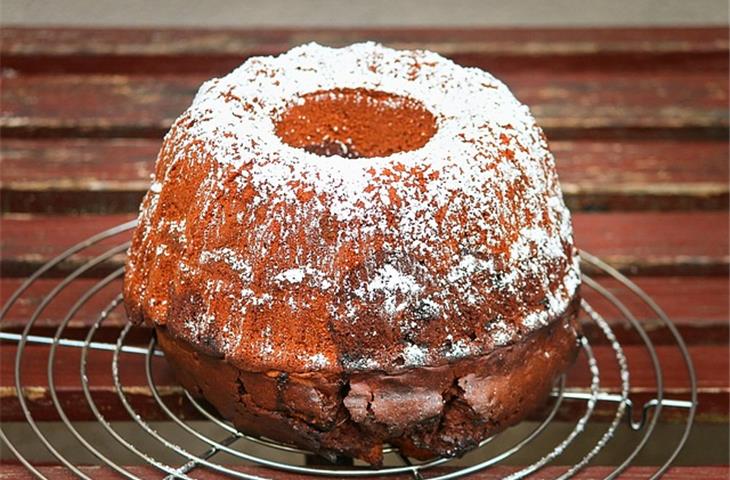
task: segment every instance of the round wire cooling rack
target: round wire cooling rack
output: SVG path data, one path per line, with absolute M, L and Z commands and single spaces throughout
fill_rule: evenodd
M 56 384 L 60 348 L 80 349 L 79 375 L 84 398 L 95 419 L 116 445 L 132 454 L 140 463 L 153 467 L 164 478 L 193 479 L 199 468 L 218 473 L 225 477 L 248 479 L 265 478 L 267 469 L 241 470 L 215 460 L 214 456 L 225 453 L 228 459 L 290 473 L 342 478 L 392 475 L 407 478 L 444 480 L 469 475 L 504 461 L 541 436 L 555 420 L 560 407 L 572 402 L 583 408 L 568 434 L 527 466 L 513 473 L 509 478 L 523 478 L 536 472 L 569 449 L 581 451 L 580 459 L 567 469 L 559 478 L 571 478 L 608 445 L 622 422 L 626 422 L 636 437 L 633 447 L 606 478 L 615 478 L 636 458 L 655 432 L 662 408 L 685 409 L 684 426 L 673 448 L 666 451 L 666 461 L 656 469 L 652 478 L 658 478 L 675 459 L 686 442 L 692 426 L 697 404 L 696 378 L 689 353 L 679 332 L 659 306 L 637 286 L 609 265 L 586 252 L 580 252 L 584 265 L 618 282 L 622 290 L 638 299 L 672 335 L 685 363 L 690 393 L 690 400 L 665 398 L 661 363 L 655 348 L 638 318 L 617 295 L 588 275 L 583 275 L 583 287 L 592 290 L 617 311 L 636 333 L 650 361 L 655 379 L 656 396 L 637 407 L 629 397 L 630 371 L 624 349 L 604 316 L 583 299 L 581 305 L 584 321 L 605 337 L 612 352 L 612 366 L 619 371 L 620 388 L 609 390 L 601 387 L 599 362 L 587 337 L 581 338 L 581 348 L 590 372 L 588 385 L 567 387 L 565 378 L 561 378 L 554 388 L 551 405 L 536 426 L 506 446 L 469 465 L 444 469 L 453 458 L 440 457 L 417 463 L 391 447 L 384 450 L 397 464 L 380 468 L 330 465 L 309 465 L 277 453 L 310 454 L 305 450 L 240 433 L 203 403 L 183 390 L 183 399 L 193 411 L 219 433 L 218 440 L 184 419 L 161 393 L 155 379 L 155 368 L 162 368 L 154 359 L 163 355 L 152 336 L 146 346 L 128 341 L 132 325 L 122 328 L 115 342 L 94 340 L 111 315 L 122 308 L 122 296 L 118 291 L 105 306 L 94 310 L 95 318 L 84 339 L 69 338 L 63 334 L 79 311 L 92 305 L 98 294 L 123 276 L 123 267 L 115 268 L 76 297 L 51 336 L 31 335 L 34 326 L 47 308 L 72 284 L 92 276 L 92 271 L 109 265 L 109 261 L 124 253 L 129 245 L 128 234 L 137 224 L 132 221 L 102 232 L 70 248 L 41 267 L 22 284 L 0 310 L 0 327 L 13 306 L 27 296 L 30 289 L 58 266 L 82 253 L 96 252 L 93 258 L 77 266 L 69 275 L 60 279 L 42 299 L 20 333 L 0 332 L 0 340 L 17 344 L 13 372 L 15 393 L 25 420 L 40 444 L 63 466 L 80 478 L 89 479 L 89 475 L 68 458 L 68 446 L 57 445 L 43 431 L 33 414 L 24 385 L 23 364 L 30 344 L 50 344 L 47 366 L 48 391 L 59 420 L 77 442 L 103 465 L 126 478 L 139 479 L 134 470 L 115 462 L 113 453 L 85 435 L 69 417 L 59 396 Z M 143 356 L 147 385 L 156 405 L 166 420 L 205 447 L 196 453 L 159 432 L 130 399 L 120 371 L 129 356 Z M 99 350 L 112 352 L 110 368 L 115 392 L 129 418 L 143 433 L 145 441 L 132 442 L 107 418 L 97 402 L 90 384 L 89 353 Z M 597 441 L 589 445 L 579 440 L 600 402 L 614 407 L 615 411 Z M 0 441 L 35 477 L 46 478 L 13 441 L 5 428 L 0 425 Z M 176 465 L 158 459 L 152 451 L 171 450 L 180 461 Z M 484 449 L 497 435 L 483 441 L 476 449 Z M 99 247 L 111 242 L 112 246 L 99 253 Z

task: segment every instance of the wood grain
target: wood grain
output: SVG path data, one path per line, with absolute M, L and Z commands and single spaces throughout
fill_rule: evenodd
M 730 351 L 728 345 L 690 345 L 690 354 L 697 370 L 699 399 L 698 421 L 727 422 L 730 392 L 727 382 Z M 25 361 L 21 365 L 21 380 L 29 406 L 37 420 L 50 421 L 57 419 L 57 413 L 50 400 L 46 367 L 50 348 L 43 345 L 28 345 L 23 355 Z M 79 372 L 80 349 L 73 347 L 60 347 L 57 352 L 54 368 L 55 385 L 62 406 L 71 419 L 78 420 L 94 419 L 82 393 Z M 129 420 L 129 416 L 121 406 L 111 376 L 111 352 L 93 351 L 89 355 L 87 376 L 92 394 L 105 416 L 112 420 Z M 124 353 L 120 367 L 121 384 L 142 417 L 149 420 L 165 420 L 164 413 L 154 404 L 144 372 L 144 355 Z M 628 345 L 623 348 L 629 363 L 632 400 L 642 404 L 657 395 L 653 368 L 645 348 L 639 345 Z M 15 346 L 0 348 L 0 417 L 5 421 L 20 421 L 23 417 L 14 386 L 14 366 Z M 664 386 L 667 398 L 688 399 L 688 379 L 683 360 L 676 346 L 657 346 L 656 351 L 663 369 Z M 199 414 L 184 400 L 182 392 L 163 358 L 155 358 L 153 369 L 155 382 L 167 404 L 186 418 L 199 418 Z M 600 370 L 601 388 L 610 392 L 619 392 L 620 380 L 614 354 L 609 345 L 597 345 L 593 348 Z M 587 389 L 590 384 L 590 375 L 585 357 L 581 355 L 569 372 L 567 384 L 570 388 Z M 569 401 L 562 407 L 560 419 L 574 419 L 582 413 L 581 401 Z M 609 420 L 615 411 L 615 405 L 599 401 L 596 419 Z M 667 420 L 684 418 L 686 411 L 667 408 L 664 414 Z
M 658 303 L 677 327 L 686 341 L 691 344 L 720 344 L 727 343 L 730 314 L 727 300 L 730 289 L 730 280 L 722 276 L 710 276 L 648 277 L 632 277 L 633 281 Z M 45 308 L 34 324 L 32 334 L 54 336 L 58 326 L 77 299 L 96 284 L 99 280 L 83 278 L 75 281 Z M 643 324 L 656 344 L 674 344 L 674 338 L 647 306 L 615 281 L 603 276 L 599 282 L 618 297 Z M 0 325 L 3 331 L 20 333 L 26 325 L 44 297 L 58 284 L 59 279 L 44 279 L 36 282 L 11 309 Z M 88 328 L 95 322 L 100 311 L 106 307 L 121 290 L 121 279 L 113 282 L 92 297 L 71 319 L 63 333 L 65 338 L 84 339 Z M 617 310 L 598 294 L 586 287 L 582 291 L 584 297 L 612 326 L 619 340 L 625 344 L 635 344 L 642 341 Z M 108 316 L 95 336 L 97 340 L 115 342 L 127 320 L 121 305 Z M 22 283 L 22 279 L 0 278 L 0 303 L 4 304 L 10 296 Z M 592 322 L 587 322 L 583 332 L 590 338 L 592 343 L 606 343 L 605 337 Z M 131 343 L 144 343 L 148 338 L 148 333 L 143 327 L 133 329 L 129 337 Z
M 728 424 L 730 407 L 729 351 L 728 161 L 728 90 L 729 44 L 726 28 L 554 29 L 314 29 L 218 30 L 34 29 L 1 28 L 2 86 L 0 93 L 0 169 L 0 301 L 4 304 L 26 275 L 76 241 L 132 218 L 146 188 L 162 134 L 189 103 L 202 80 L 225 74 L 251 55 L 276 54 L 309 40 L 336 46 L 371 38 L 397 48 L 425 48 L 437 51 L 463 65 L 485 68 L 506 82 L 521 101 L 529 105 L 552 143 L 567 203 L 573 211 L 577 244 L 627 273 L 667 312 L 688 342 L 699 380 L 698 421 L 714 425 Z M 683 362 L 668 330 L 660 326 L 649 310 L 608 277 L 598 280 L 623 300 L 647 328 L 659 351 L 669 398 L 689 398 Z M 633 400 L 640 405 L 657 394 L 650 363 L 637 335 L 626 328 L 618 312 L 586 287 L 584 297 L 605 315 L 628 353 Z M 38 420 L 58 420 L 50 400 L 46 370 L 48 346 L 29 345 L 22 371 L 29 403 Z M 20 332 L 45 293 L 73 268 L 129 235 L 121 235 L 62 264 L 49 279 L 38 282 L 9 313 L 0 329 Z M 60 348 L 55 377 L 62 406 L 76 421 L 93 418 L 80 389 L 78 349 Z M 40 317 L 32 332 L 49 336 L 80 294 L 124 261 L 120 254 L 63 292 Z M 109 353 L 93 352 L 89 363 L 91 391 L 105 417 L 129 421 L 112 386 Z M 121 374 L 129 400 L 146 420 L 166 419 L 149 394 L 140 355 L 124 354 Z M 13 385 L 14 344 L 5 342 L 0 349 L 0 418 L 5 421 L 23 420 Z M 166 403 L 183 418 L 198 419 L 162 359 L 155 360 L 155 377 Z M 115 281 L 93 298 L 72 320 L 64 335 L 81 339 L 101 308 L 119 292 L 120 281 Z M 616 392 L 619 380 L 610 348 L 596 328 L 585 329 L 599 361 L 603 388 Z M 671 468 L 665 479 L 728 478 L 728 467 Z M 126 320 L 121 306 L 108 317 L 95 339 L 114 342 Z M 589 372 L 582 358 L 571 371 L 569 384 L 585 389 Z M 557 417 L 572 421 L 583 412 L 583 403 L 565 402 Z M 0 478 L 29 478 L 22 466 L 1 465 Z M 150 331 L 136 326 L 127 338 L 131 344 L 146 344 Z M 501 478 L 514 471 L 513 467 L 497 467 L 474 478 Z M 613 416 L 613 405 L 599 401 L 595 419 L 603 421 Z M 576 478 L 599 478 L 609 473 L 608 467 L 590 467 Z M 91 478 L 114 478 L 109 469 L 83 466 Z M 650 469 L 633 466 L 621 478 L 648 478 Z M 685 411 L 666 408 L 661 421 L 673 422 L 684 418 Z M 60 467 L 43 467 L 51 478 L 71 478 Z M 152 468 L 130 467 L 140 477 L 151 478 Z M 542 473 L 557 478 L 565 467 L 550 467 Z M 248 473 L 271 475 L 271 471 L 241 466 Z M 201 478 L 215 477 L 201 469 Z
M 671 467 L 662 478 L 666 480 L 726 480 L 730 471 L 727 466 L 705 466 L 689 467 Z M 256 475 L 275 480 L 287 480 L 309 478 L 275 471 L 259 467 L 241 466 L 232 466 L 236 470 L 251 475 Z M 497 480 L 505 478 L 518 471 L 520 467 L 496 466 L 470 476 L 471 480 Z M 613 468 L 606 466 L 592 466 L 584 469 L 571 478 L 578 480 L 592 480 L 604 478 L 612 472 Z M 656 467 L 646 466 L 635 466 L 623 471 L 620 478 L 627 480 L 646 480 L 656 471 Z M 29 480 L 33 478 L 21 465 L 2 465 L 0 469 L 0 473 L 6 480 Z M 80 466 L 81 470 L 92 478 L 102 480 L 119 478 L 118 474 L 107 467 L 95 466 Z M 77 478 L 62 466 L 40 466 L 39 471 L 50 479 L 69 480 Z M 125 466 L 127 471 L 141 478 L 162 478 L 163 474 L 152 467 L 142 466 Z M 569 467 L 559 466 L 550 466 L 540 470 L 540 474 L 547 478 L 556 478 L 567 471 Z M 202 469 L 194 473 L 199 480 L 210 480 L 221 479 L 220 475 Z M 444 473 L 450 472 L 449 468 L 437 468 L 432 471 Z M 381 477 L 373 476 L 372 480 L 382 480 L 389 477 Z
M 711 212 L 622 212 L 578 213 L 573 215 L 576 240 L 579 247 L 600 257 L 622 270 L 635 275 L 643 274 L 694 275 L 714 274 L 725 275 L 728 270 L 728 215 L 723 211 Z M 4 276 L 24 277 L 28 275 L 53 256 L 75 243 L 103 230 L 132 219 L 130 214 L 94 216 L 8 215 L 0 219 L 3 234 L 0 240 L 0 265 Z M 66 272 L 112 245 L 129 238 L 129 235 L 121 235 L 95 247 L 59 266 L 57 273 Z M 121 265 L 122 259 L 117 257 L 103 269 L 95 269 L 96 274 L 100 275 Z
M 311 41 L 334 46 L 369 40 L 378 41 L 395 48 L 424 48 L 439 52 L 464 65 L 485 68 L 496 73 L 525 69 L 558 71 L 586 69 L 648 71 L 703 68 L 727 72 L 728 39 L 723 28 L 561 29 L 426 29 L 293 29 L 207 30 L 51 29 L 29 29 L 7 28 L 2 31 L 1 53 L 6 67 L 25 74 L 53 73 L 180 73 L 201 72 L 216 75 L 229 71 L 249 56 L 277 54 L 294 46 Z
M 577 73 L 538 75 L 531 71 L 514 73 L 502 77 L 520 100 L 529 106 L 550 139 L 611 137 L 704 138 L 724 139 L 729 125 L 727 116 L 728 88 L 725 73 L 676 71 L 659 74 L 653 72 Z M 4 137 L 55 137 L 64 136 L 161 138 L 175 118 L 187 108 L 199 86 L 209 76 L 192 74 L 188 75 L 133 76 L 125 75 L 54 75 L 5 77 L 3 84 L 0 129 Z
M 725 141 L 587 140 L 564 140 L 551 143 L 566 200 L 572 210 L 655 210 L 726 209 L 728 202 L 728 160 L 730 148 Z M 73 212 L 102 213 L 136 212 L 140 201 L 150 182 L 150 176 L 161 142 L 153 139 L 6 139 L 0 146 L 3 175 L 0 184 L 0 198 L 3 212 L 52 213 L 56 214 Z

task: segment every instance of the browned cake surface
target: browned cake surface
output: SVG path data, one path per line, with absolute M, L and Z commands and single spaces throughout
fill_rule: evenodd
M 501 347 L 482 357 L 462 360 L 447 365 L 411 369 L 398 374 L 371 372 L 348 374 L 296 373 L 273 370 L 259 373 L 241 370 L 222 359 L 199 353 L 184 341 L 172 337 L 161 327 L 157 328 L 158 339 L 181 383 L 194 395 L 206 398 L 220 413 L 242 431 L 306 448 L 327 456 L 345 453 L 377 465 L 382 459 L 383 443 L 399 446 L 406 455 L 423 459 L 439 455 L 458 455 L 477 445 L 482 440 L 518 422 L 544 403 L 558 376 L 572 364 L 578 348 L 575 312 L 573 307 L 564 317 L 533 333 L 517 344 Z
M 384 157 L 395 153 L 415 150 L 424 146 L 436 132 L 436 122 L 434 117 L 421 103 L 410 98 L 364 89 L 345 89 L 311 92 L 301 96 L 302 103 L 287 109 L 276 122 L 276 133 L 287 144 L 320 154 L 329 156 L 337 154 L 347 158 L 359 158 Z M 392 108 L 383 108 L 384 102 L 392 102 Z
M 528 110 L 517 102 L 504 85 L 483 71 L 462 68 L 430 52 L 402 52 L 362 43 L 342 50 L 308 45 L 276 58 L 253 58 L 228 76 L 204 84 L 191 107 L 173 125 L 158 157 L 153 184 L 143 202 L 125 273 L 125 304 L 131 320 L 156 327 L 164 348 L 185 385 L 197 389 L 243 430 L 292 441 L 321 452 L 340 451 L 376 461 L 378 446 L 388 440 L 423 455 L 458 452 L 525 415 L 544 395 L 575 354 L 575 336 L 555 327 L 572 321 L 571 307 L 578 299 L 579 273 L 571 226 L 545 139 Z M 316 384 L 304 407 L 294 396 L 277 404 L 237 379 L 280 385 L 309 378 Z M 524 400 L 499 407 L 508 383 L 482 382 L 495 368 L 514 369 L 515 375 L 499 374 L 525 390 Z M 228 380 L 213 383 L 189 356 L 194 352 L 217 375 L 226 373 Z M 537 340 L 554 349 L 551 361 L 522 348 Z M 407 397 L 412 407 L 396 415 L 389 409 Z M 442 380 L 425 388 L 431 373 Z M 327 403 L 326 412 L 317 410 L 317 398 Z

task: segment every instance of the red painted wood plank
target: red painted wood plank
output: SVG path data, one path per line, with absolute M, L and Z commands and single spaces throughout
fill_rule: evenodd
M 618 141 L 578 140 L 552 142 L 551 147 L 555 155 L 566 200 L 572 209 L 668 210 L 673 209 L 726 209 L 728 201 L 728 161 L 730 147 L 726 141 Z M 0 146 L 0 158 L 3 174 L 0 183 L 0 194 L 3 212 L 60 213 L 71 211 L 114 213 L 120 211 L 136 212 L 141 198 L 149 185 L 149 178 L 161 141 L 150 139 L 74 139 L 5 140 Z
M 650 273 L 655 274 L 726 274 L 728 265 L 728 216 L 726 212 L 698 212 L 584 213 L 578 212 L 573 215 L 576 240 L 579 247 L 606 260 L 617 267 L 634 274 Z M 0 243 L 0 263 L 4 276 L 26 276 L 45 261 L 71 245 L 105 229 L 121 223 L 134 217 L 127 215 L 61 217 L 55 216 L 10 215 L 0 218 L 0 227 L 4 231 Z M 78 262 L 70 262 L 61 270 L 67 270 Z M 91 253 L 98 253 L 102 248 L 96 248 Z M 103 245 L 108 247 L 114 240 Z
M 658 257 L 679 255 L 686 256 L 726 256 L 728 252 L 728 234 L 727 230 L 728 216 L 726 212 L 657 212 L 643 213 L 611 212 L 607 213 L 577 213 L 572 216 L 577 245 L 596 255 L 641 255 Z
M 666 480 L 726 480 L 730 471 L 727 466 L 677 466 L 669 469 L 662 478 Z M 275 480 L 286 480 L 308 478 L 279 472 L 261 467 L 233 466 L 232 468 L 238 471 Z M 497 480 L 505 478 L 518 471 L 521 467 L 507 466 L 494 466 L 485 471 L 472 474 L 469 478 L 473 480 Z M 584 469 L 571 478 L 578 480 L 594 480 L 607 477 L 615 468 L 608 466 L 591 466 Z M 627 480 L 647 480 L 656 471 L 658 467 L 646 466 L 632 466 L 621 473 L 621 478 Z M 8 480 L 29 480 L 35 478 L 20 465 L 2 465 L 0 469 L 0 474 Z M 106 467 L 94 466 L 82 466 L 81 470 L 92 478 L 101 480 L 118 478 L 118 474 Z M 43 475 L 53 479 L 69 480 L 77 478 L 62 466 L 41 466 L 39 469 Z M 140 478 L 160 478 L 164 475 L 152 467 L 143 466 L 125 466 L 126 470 Z M 557 478 L 569 469 L 564 466 L 549 466 L 538 471 L 539 478 Z M 197 477 L 201 480 L 221 479 L 220 475 L 201 469 Z M 450 472 L 448 468 L 437 467 L 433 472 L 445 473 Z M 377 477 L 369 477 L 376 480 L 392 477 Z
M 168 129 L 173 120 L 190 104 L 197 87 L 205 80 L 204 76 L 185 76 L 169 75 L 158 77 L 131 77 L 118 75 L 114 76 L 60 76 L 14 77 L 4 79 L 2 117 L 0 124 L 6 137 L 26 133 L 51 133 L 99 136 L 151 136 L 157 138 Z
M 716 142 L 631 140 L 604 141 L 578 140 L 574 141 L 552 141 L 550 146 L 554 154 L 564 194 L 571 209 L 601 210 L 692 209 L 727 208 L 728 166 L 727 160 L 730 156 L 730 147 L 725 140 Z
M 28 255 L 36 255 L 38 259 L 47 259 L 76 243 L 104 230 L 137 218 L 135 214 L 128 213 L 111 215 L 56 216 L 52 215 L 33 215 L 19 214 L 0 217 L 0 223 L 3 233 L 0 243 L 2 247 L 2 256 L 6 258 Z M 118 244 L 120 240 L 128 240 L 131 236 L 131 232 L 116 239 L 110 244 Z
M 726 141 L 713 141 L 631 140 L 607 141 L 583 140 L 550 142 L 550 147 L 556 159 L 556 163 L 562 184 L 596 183 L 603 182 L 611 184 L 650 186 L 655 183 L 707 183 L 723 181 L 728 177 L 727 159 L 730 154 L 730 147 Z
M 662 478 L 666 480 L 726 480 L 730 471 L 727 466 L 677 466 L 669 469 Z M 240 466 L 232 466 L 236 470 L 251 475 L 261 476 L 275 480 L 287 480 L 307 478 L 311 477 L 298 476 L 260 467 Z M 485 471 L 472 474 L 469 478 L 473 480 L 497 480 L 505 478 L 518 471 L 521 467 L 509 466 L 494 466 Z M 591 466 L 584 469 L 571 478 L 578 480 L 594 480 L 607 477 L 615 468 L 608 466 Z M 632 466 L 621 473 L 621 478 L 627 480 L 647 480 L 656 471 L 658 467 L 646 466 Z M 25 468 L 19 465 L 1 465 L 0 474 L 8 480 L 30 480 L 34 478 Z M 108 467 L 94 466 L 80 466 L 81 470 L 92 478 L 102 480 L 119 478 L 119 475 Z M 71 480 L 77 478 L 62 466 L 40 466 L 39 471 L 48 478 L 63 480 Z M 141 478 L 160 478 L 164 475 L 152 467 L 142 466 L 124 466 L 127 471 Z M 569 469 L 564 466 L 549 466 L 538 471 L 542 478 L 557 478 Z M 201 480 L 221 479 L 219 475 L 206 470 L 200 470 L 195 477 Z M 439 467 L 432 472 L 447 473 L 451 469 Z M 392 477 L 376 477 L 369 477 L 376 480 Z
M 729 169 L 727 160 L 730 153 L 730 147 L 726 141 L 618 140 L 557 140 L 549 143 L 554 154 L 562 183 L 570 185 L 604 183 L 625 185 L 659 183 L 702 184 L 727 180 Z M 98 181 L 103 185 L 135 185 L 137 181 L 147 187 L 156 156 L 161 146 L 161 141 L 152 139 L 97 139 L 68 138 L 28 140 L 5 139 L 0 147 L 3 171 L 3 184 L 34 183 L 53 185 L 86 186 Z
M 21 365 L 21 380 L 26 398 L 35 418 L 41 421 L 53 421 L 59 419 L 50 396 L 46 369 L 50 350 L 47 346 L 29 345 L 24 353 L 24 361 Z M 85 399 L 81 384 L 80 369 L 81 349 L 73 347 L 60 347 L 57 352 L 57 360 L 54 364 L 54 377 L 56 390 L 63 408 L 73 420 L 93 420 L 94 416 Z M 100 412 L 109 419 L 130 420 L 115 390 L 111 369 L 112 352 L 91 350 L 89 354 L 87 376 L 90 390 Z M 123 354 L 120 360 L 120 377 L 124 390 L 142 418 L 164 420 L 164 416 L 152 398 L 144 372 L 144 356 L 137 354 Z M 22 421 L 24 417 L 17 397 L 13 369 L 15 365 L 15 346 L 5 343 L 0 350 L 0 416 L 3 421 Z M 155 380 L 164 399 L 179 410 L 181 415 L 195 417 L 193 406 L 183 403 L 181 391 L 163 358 L 156 358 L 155 363 Z
M 133 219 L 136 215 L 128 214 L 103 216 L 37 216 L 19 215 L 0 217 L 0 268 L 3 276 L 28 276 L 43 264 L 73 245 L 102 231 Z M 57 270 L 69 272 L 78 267 L 78 265 L 131 238 L 131 232 L 110 238 L 84 250 L 83 254 L 75 256 L 60 265 Z M 95 270 L 96 275 L 104 275 L 122 265 L 123 258 L 121 254 L 102 264 L 102 268 Z
M 727 116 L 728 89 L 726 73 L 673 71 L 660 74 L 652 72 L 546 74 L 537 76 L 534 72 L 508 74 L 502 78 L 514 91 L 518 98 L 530 106 L 538 121 L 551 139 L 601 136 L 616 137 L 696 137 L 725 139 L 729 123 Z M 161 137 L 173 120 L 190 104 L 192 96 L 207 75 L 113 76 L 43 75 L 4 78 L 0 124 L 5 137 L 36 136 Z
M 730 280 L 722 276 L 708 277 L 632 277 L 633 281 L 643 289 L 667 314 L 680 331 L 685 340 L 692 344 L 727 343 L 730 321 L 728 294 L 730 290 Z M 37 335 L 54 336 L 58 326 L 74 303 L 100 280 L 83 278 L 75 281 L 47 306 L 34 324 L 32 332 Z M 19 300 L 0 324 L 2 331 L 21 332 L 45 296 L 59 283 L 59 279 L 43 279 L 37 281 Z M 658 320 L 653 312 L 637 298 L 616 282 L 603 276 L 599 282 L 620 299 L 648 330 L 653 341 L 660 344 L 673 344 L 674 340 L 670 333 Z M 121 290 L 121 279 L 113 282 L 91 298 L 89 302 L 72 318 L 62 335 L 67 338 L 84 339 L 88 328 L 96 321 L 98 315 Z M 641 338 L 627 324 L 620 312 L 588 287 L 584 287 L 582 292 L 585 298 L 612 326 L 621 343 L 632 344 L 641 342 Z M 120 330 L 127 320 L 121 305 L 106 318 L 95 338 L 105 341 L 116 341 Z M 23 283 L 22 279 L 0 278 L 0 304 L 5 304 L 11 295 Z M 606 343 L 605 337 L 590 321 L 584 331 L 594 343 Z M 137 343 L 146 341 L 148 334 L 143 328 L 135 328 L 129 340 Z
M 379 35 L 386 41 L 444 43 L 449 41 L 474 48 L 477 42 L 485 42 L 484 50 L 507 50 L 537 55 L 554 51 L 568 53 L 591 51 L 641 52 L 684 51 L 689 52 L 728 51 L 727 29 L 716 27 L 699 27 L 583 28 L 346 28 L 277 28 L 255 29 L 161 29 L 87 28 L 29 28 L 7 27 L 0 34 L 3 54 L 35 54 L 48 53 L 60 55 L 74 53 L 105 55 L 118 55 L 126 53 L 163 54 L 207 54 L 219 52 L 238 53 L 248 50 L 292 46 L 307 41 L 340 39 L 342 43 L 367 40 Z M 548 45 L 542 50 L 536 50 L 534 44 Z
M 725 276 L 707 277 L 634 277 L 630 279 L 659 305 L 677 327 L 685 341 L 692 344 L 727 343 L 730 324 L 730 308 L 728 304 L 728 295 L 730 291 L 730 280 Z M 618 298 L 637 318 L 648 332 L 653 342 L 660 344 L 673 344 L 675 340 L 671 334 L 650 308 L 618 282 L 607 277 L 599 277 L 599 283 Z M 641 339 L 619 311 L 603 297 L 586 285 L 582 290 L 583 298 L 611 324 L 619 341 L 626 344 L 639 343 Z M 593 343 L 605 341 L 605 337 L 594 328 L 584 330 Z
M 36 321 L 34 331 L 40 334 L 53 336 L 56 328 L 66 316 L 76 301 L 89 290 L 98 285 L 99 279 L 80 278 L 74 281 L 68 287 L 64 288 L 54 300 L 44 308 L 43 312 Z M 15 303 L 1 323 L 2 330 L 18 332 L 22 330 L 41 303 L 61 281 L 57 279 L 47 279 L 43 278 L 34 282 Z M 88 327 L 96 321 L 97 316 L 122 290 L 122 279 L 114 281 L 91 297 L 88 303 L 72 317 L 68 325 L 68 329 L 87 331 Z M 0 278 L 0 303 L 4 306 L 17 289 L 24 283 L 25 279 L 15 278 Z M 104 325 L 112 325 L 118 331 L 127 321 L 122 306 L 112 312 L 104 321 Z
M 49 139 L 29 140 L 7 139 L 0 146 L 3 174 L 3 185 L 23 183 L 45 185 L 45 187 L 90 189 L 107 188 L 137 188 L 144 191 L 148 187 L 155 160 L 162 144 L 161 140 L 145 139 Z M 713 149 L 713 153 L 708 153 L 708 157 L 721 154 Z M 714 167 L 707 167 L 710 171 Z
M 505 71 L 512 69 L 583 69 L 587 68 L 645 70 L 703 67 L 727 71 L 727 32 L 719 28 L 549 29 L 424 29 L 325 29 L 176 30 L 84 29 L 29 29 L 7 28 L 2 33 L 2 53 L 6 67 L 26 73 L 69 72 L 141 73 L 160 72 L 206 72 L 217 74 L 230 70 L 247 56 L 276 54 L 301 43 L 315 41 L 328 45 L 340 45 L 367 40 L 379 41 L 397 48 L 427 48 L 451 57 L 457 62 L 472 66 L 488 66 L 494 70 Z
M 726 422 L 728 418 L 728 399 L 730 395 L 728 360 L 730 353 L 728 345 L 702 345 L 689 348 L 697 372 L 699 397 L 698 421 Z M 48 346 L 30 345 L 24 353 L 24 361 L 21 365 L 21 384 L 25 389 L 27 400 L 35 419 L 46 421 L 56 420 L 56 411 L 51 403 L 46 369 L 49 350 Z M 79 372 L 80 348 L 62 347 L 58 349 L 54 370 L 55 386 L 64 409 L 73 420 L 88 420 L 93 418 L 83 396 Z M 112 381 L 110 352 L 92 351 L 89 357 L 87 376 L 93 397 L 109 420 L 129 420 L 128 415 L 120 404 Z M 121 384 L 142 417 L 151 420 L 164 418 L 151 395 L 144 371 L 144 356 L 137 354 L 122 354 L 120 361 Z M 632 398 L 636 403 L 642 403 L 654 397 L 656 390 L 654 371 L 644 346 L 628 345 L 623 347 L 629 363 Z M 23 418 L 14 385 L 14 365 L 15 347 L 6 343 L 0 351 L 0 417 L 5 421 L 17 421 Z M 676 346 L 659 346 L 655 347 L 663 370 L 666 398 L 687 399 L 689 384 L 683 360 Z M 182 393 L 163 358 L 155 358 L 153 370 L 155 382 L 168 405 L 187 418 L 198 418 L 193 408 L 181 399 Z M 604 391 L 619 392 L 620 381 L 614 353 L 608 345 L 596 345 L 593 349 L 600 369 L 601 387 Z M 583 390 L 590 386 L 590 375 L 585 358 L 582 354 L 569 373 L 567 383 L 569 388 Z M 571 401 L 566 404 L 561 412 L 563 418 L 576 418 L 582 411 L 580 402 Z M 616 407 L 609 403 L 599 402 L 598 418 L 611 418 Z M 666 418 L 671 419 L 683 418 L 685 412 L 678 409 L 666 409 Z

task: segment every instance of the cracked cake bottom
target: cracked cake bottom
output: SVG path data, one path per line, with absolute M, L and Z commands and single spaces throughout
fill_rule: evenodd
M 246 371 L 226 361 L 195 350 L 184 340 L 171 336 L 163 325 L 156 327 L 158 341 L 179 382 L 194 396 L 204 398 L 242 432 L 305 448 L 330 459 L 342 454 L 362 459 L 376 466 L 382 462 L 383 444 L 398 446 L 405 455 L 424 460 L 438 455 L 453 456 L 462 454 L 478 445 L 480 441 L 520 421 L 545 403 L 556 380 L 573 362 L 577 354 L 579 330 L 576 320 L 577 299 L 562 316 L 515 343 L 496 348 L 487 354 L 433 367 L 419 367 L 401 372 L 301 373 L 278 371 Z

